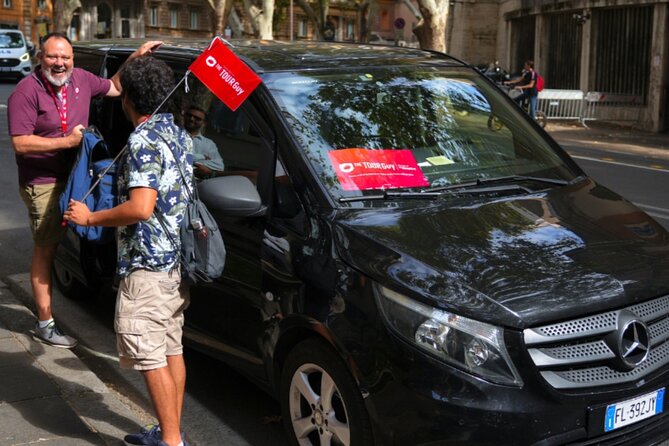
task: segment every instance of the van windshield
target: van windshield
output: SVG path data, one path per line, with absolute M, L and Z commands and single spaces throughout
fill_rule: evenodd
M 380 191 L 393 190 L 421 191 L 487 179 L 520 175 L 570 181 L 580 174 L 563 159 L 522 115 L 521 111 L 496 88 L 470 69 L 455 67 L 414 66 L 373 68 L 362 71 L 279 73 L 267 74 L 263 81 L 276 99 L 289 122 L 295 137 L 320 180 L 335 200 L 376 194 Z
M 8 48 L 12 49 L 25 47 L 25 44 L 22 35 L 18 32 L 2 32 L 0 35 L 0 48 L 8 49 Z

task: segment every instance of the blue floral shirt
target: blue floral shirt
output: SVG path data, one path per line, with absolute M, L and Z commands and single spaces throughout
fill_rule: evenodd
M 132 225 L 119 227 L 117 232 L 118 252 L 117 273 L 123 277 L 138 269 L 142 269 L 159 272 L 169 271 L 177 265 L 180 245 L 179 226 L 184 216 L 188 196 L 184 189 L 184 182 L 176 162 L 177 158 L 186 180 L 189 192 L 193 189 L 192 148 L 192 141 L 187 132 L 174 124 L 172 113 L 155 114 L 151 119 L 129 136 L 128 148 L 121 160 L 117 186 L 120 204 L 128 200 L 130 189 L 140 187 L 152 188 L 158 192 L 154 212 L 149 219 Z M 178 246 L 174 246 L 157 217 L 156 212 L 160 213 L 172 239 Z

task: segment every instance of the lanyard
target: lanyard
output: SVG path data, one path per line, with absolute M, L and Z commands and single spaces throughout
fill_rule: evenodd
M 63 85 L 61 92 L 62 100 L 60 101 L 58 100 L 53 88 L 51 84 L 43 77 L 43 80 L 46 86 L 48 91 L 53 99 L 59 114 L 63 136 L 66 136 L 68 128 L 67 121 L 67 117 L 68 113 L 67 108 L 67 85 Z

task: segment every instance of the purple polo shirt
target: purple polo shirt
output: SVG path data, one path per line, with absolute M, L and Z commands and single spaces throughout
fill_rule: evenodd
M 46 137 L 62 137 L 60 115 L 53 98 L 43 83 L 39 65 L 32 74 L 21 81 L 8 99 L 8 128 L 10 136 L 35 135 Z M 18 167 L 19 183 L 22 187 L 29 184 L 48 184 L 67 180 L 77 148 L 35 154 L 15 154 Z M 110 80 L 101 78 L 83 69 L 74 68 L 67 86 L 67 123 L 68 133 L 78 124 L 88 127 L 90 103 L 91 97 L 104 96 L 110 89 Z

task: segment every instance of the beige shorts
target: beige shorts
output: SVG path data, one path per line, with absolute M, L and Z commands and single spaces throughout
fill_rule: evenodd
M 65 187 L 65 183 L 57 183 L 55 184 L 49 184 L 27 185 L 19 188 L 19 193 L 27 208 L 29 215 L 33 240 L 36 246 L 46 246 L 58 244 L 65 233 L 66 229 L 62 224 L 62 213 L 61 215 L 58 201 Z
M 186 285 L 181 286 L 180 272 L 154 272 L 143 270 L 137 270 L 120 280 L 117 298 L 115 317 L 115 328 L 121 367 L 139 370 L 150 370 L 167 366 L 167 356 L 179 355 L 183 353 L 182 339 L 184 319 L 183 312 L 189 304 L 189 291 Z

